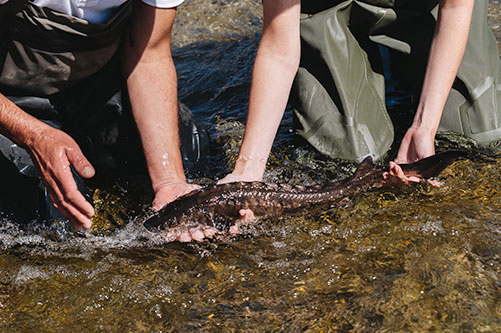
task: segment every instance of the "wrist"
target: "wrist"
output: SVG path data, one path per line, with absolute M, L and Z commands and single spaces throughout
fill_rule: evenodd
M 259 155 L 239 155 L 235 163 L 234 169 L 232 174 L 237 175 L 241 180 L 246 181 L 258 181 L 262 180 L 266 166 L 267 158 Z
M 414 121 L 410 128 L 416 132 L 420 133 L 420 134 L 429 136 L 434 137 L 436 134 L 438 126 L 424 122 L 418 122 Z
M 182 184 L 186 184 L 186 180 L 182 163 L 180 151 L 167 152 L 168 148 L 160 150 L 156 149 L 144 149 L 149 173 L 153 190 L 156 192 L 160 189 L 167 186 L 173 186 Z
M 187 184 L 184 174 L 183 177 L 173 176 L 167 176 L 160 178 L 152 180 L 152 188 L 155 193 L 156 193 L 161 189 L 165 187 L 172 187 L 178 185 L 183 185 Z
M 425 109 L 424 107 L 418 107 L 418 109 L 412 123 L 411 128 L 424 134 L 428 134 L 434 136 L 438 129 L 441 118 L 441 112 L 437 112 L 429 109 Z

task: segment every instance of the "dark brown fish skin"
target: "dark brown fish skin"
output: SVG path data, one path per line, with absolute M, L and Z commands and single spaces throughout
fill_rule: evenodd
M 213 226 L 221 230 L 227 230 L 235 221 L 241 209 L 251 209 L 256 217 L 263 217 L 277 215 L 281 213 L 289 213 L 313 207 L 335 207 L 339 205 L 341 200 L 357 193 L 384 186 L 383 172 L 388 169 L 374 164 L 369 156 L 361 164 L 352 176 L 326 186 L 299 186 L 258 182 L 237 182 L 211 186 L 188 194 L 169 204 L 144 222 L 145 227 L 151 231 L 159 231 L 171 227 L 182 225 L 187 227 L 201 225 Z M 426 178 L 435 177 L 460 156 L 465 156 L 466 152 L 458 151 L 450 151 L 434 155 L 412 164 L 400 164 L 405 175 Z

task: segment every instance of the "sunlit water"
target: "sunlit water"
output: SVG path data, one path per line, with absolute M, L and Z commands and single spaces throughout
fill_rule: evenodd
M 458 161 L 443 173 L 439 189 L 423 184 L 404 189 L 389 188 L 355 196 L 343 208 L 299 216 L 287 216 L 261 221 L 236 237 L 195 244 L 166 243 L 160 235 L 147 232 L 142 225 L 151 196 L 143 179 L 121 180 L 100 186 L 94 192 L 97 214 L 95 225 L 90 233 L 77 233 L 63 223 L 16 225 L 7 218 L 0 224 L 0 331 L 27 332 L 82 331 L 95 332 L 238 331 L 404 331 L 501 332 L 501 158 L 498 154 Z M 175 53 L 181 98 L 208 127 L 212 138 L 212 158 L 205 173 L 192 177 L 194 181 L 208 183 L 210 177 L 222 177 L 230 168 L 242 134 L 252 61 L 258 39 L 260 12 L 259 2 L 217 1 L 209 2 L 193 0 L 179 10 L 178 28 L 175 32 Z M 298 184 L 322 184 L 353 173 L 354 165 L 321 158 L 306 147 L 297 145 L 291 132 L 291 115 L 288 110 L 270 160 L 265 180 Z M 498 18 L 490 18 L 494 28 L 499 20 L 499 2 L 493 0 L 492 7 Z M 444 136 L 439 142 L 442 149 L 458 146 Z M 233 19 L 222 19 L 228 12 Z M 461 146 L 470 147 L 466 140 Z

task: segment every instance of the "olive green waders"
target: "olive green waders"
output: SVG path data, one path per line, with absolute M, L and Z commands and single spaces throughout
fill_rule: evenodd
M 320 152 L 332 157 L 358 161 L 369 155 L 380 159 L 390 148 L 394 139 L 394 126 L 387 111 L 384 62 L 381 58 L 381 49 L 387 49 L 390 56 L 391 75 L 401 88 L 408 91 L 414 108 L 418 102 L 425 71 L 427 58 L 436 22 L 438 7 L 437 1 L 423 0 L 405 0 L 323 1 L 310 0 L 302 2 L 301 34 L 302 44 L 301 64 L 294 83 L 291 97 L 298 133 Z M 452 131 L 473 139 L 481 146 L 498 146 L 501 139 L 501 64 L 495 39 L 487 24 L 488 0 L 475 0 L 473 18 L 466 51 L 444 111 L 439 131 Z

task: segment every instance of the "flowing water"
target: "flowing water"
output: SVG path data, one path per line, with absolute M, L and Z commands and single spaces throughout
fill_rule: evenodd
M 0 225 L 0 331 L 5 332 L 55 332 L 78 331 L 88 332 L 253 331 L 329 331 L 386 332 L 403 331 L 500 332 L 501 325 L 501 155 L 457 161 L 443 173 L 439 190 L 423 184 L 403 189 L 390 188 L 355 196 L 345 207 L 307 216 L 283 217 L 262 221 L 237 236 L 194 244 L 167 243 L 159 236 L 148 233 L 140 226 L 151 196 L 141 178 L 98 183 L 94 189 L 97 216 L 91 233 L 77 233 L 63 223 L 17 225 L 7 216 Z M 252 62 L 259 36 L 261 12 L 260 1 L 192 0 L 179 9 L 174 43 L 181 98 L 208 128 L 212 138 L 212 157 L 205 172 L 193 176 L 195 182 L 210 183 L 209 177 L 222 177 L 231 168 L 242 134 Z M 300 184 L 319 184 L 344 177 L 353 171 L 354 165 L 322 158 L 293 140 L 291 112 L 287 111 L 268 166 L 266 181 Z M 491 1 L 490 22 L 500 41 L 500 1 Z M 444 136 L 438 141 L 442 149 L 458 146 L 458 142 Z M 470 141 L 459 142 L 461 147 L 472 148 Z

